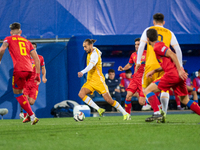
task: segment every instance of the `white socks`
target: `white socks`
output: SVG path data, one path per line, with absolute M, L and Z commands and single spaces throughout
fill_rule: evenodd
M 169 101 L 169 93 L 167 92 L 161 92 L 160 99 L 162 107 L 162 110 L 167 114 L 168 105 Z
M 84 102 L 93 108 L 97 110 L 99 109 L 99 106 L 97 105 L 96 104 L 90 97 L 86 96 L 83 98 L 83 100 Z
M 111 105 L 114 107 L 118 110 L 124 115 L 128 114 L 127 113 L 117 101 L 116 101 Z

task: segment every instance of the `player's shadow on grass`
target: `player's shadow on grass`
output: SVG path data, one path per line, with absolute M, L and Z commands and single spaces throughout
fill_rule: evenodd
M 15 118 L 18 106 L 18 102 L 17 101 L 14 97 L 12 86 L 12 82 L 13 68 L 9 70 L 9 79 L 8 84 L 6 89 L 7 89 L 3 95 L 1 96 L 0 97 L 0 105 L 5 102 L 7 102 L 5 101 L 11 102 L 12 106 L 13 107 L 9 107 L 8 105 L 8 110 L 11 109 L 12 109 L 12 114 L 11 118 L 13 119 Z

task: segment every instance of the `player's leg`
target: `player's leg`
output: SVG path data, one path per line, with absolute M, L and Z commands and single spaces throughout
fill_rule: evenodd
M 161 91 L 160 100 L 162 106 L 162 110 L 167 114 L 168 105 L 169 101 L 169 92 L 168 91 L 164 92 L 166 91 Z
M 114 107 L 123 114 L 124 118 L 124 120 L 130 120 L 130 116 L 123 108 L 117 101 L 113 100 L 109 93 L 110 92 L 105 92 L 107 93 L 103 93 L 102 95 L 105 100 L 111 105 Z
M 184 108 L 181 107 L 180 97 L 176 94 L 174 92 L 175 98 L 175 99 L 177 106 L 178 111 L 179 110 L 183 110 Z
M 90 89 L 89 85 L 88 88 L 82 87 L 80 91 L 79 92 L 78 96 L 87 104 L 93 108 L 98 111 L 100 109 L 98 105 L 88 96 L 87 95 L 93 92 L 92 88 L 90 91 L 89 87 Z
M 132 106 L 131 101 L 133 94 L 132 92 L 128 90 L 127 93 L 125 101 L 125 111 L 130 114 L 131 112 L 131 110 Z
M 193 111 L 197 114 L 200 115 L 200 108 L 198 104 L 199 103 L 194 102 L 196 101 L 190 100 L 188 95 L 184 95 L 186 96 L 180 96 L 180 99 L 182 103 L 186 105 Z
M 193 111 L 197 114 L 200 115 L 200 108 L 198 104 L 199 103 L 197 103 L 194 101 L 189 99 L 188 92 L 186 85 L 186 84 L 187 83 L 182 80 L 180 80 L 180 83 L 176 86 L 173 88 L 174 92 L 178 95 L 180 95 L 181 104 L 182 102 L 185 106 L 186 105 Z
M 157 97 L 154 93 L 159 92 L 160 92 L 160 90 L 157 85 L 158 84 L 152 83 L 144 90 L 144 93 L 148 99 L 149 102 L 154 112 L 155 113 L 151 116 L 153 117 L 150 117 L 145 120 L 146 122 L 150 122 L 156 120 L 162 120 L 163 118 L 163 117 L 160 112 L 159 109 L 158 104 L 159 106 L 159 101 Z
M 32 110 L 29 103 L 27 98 L 23 93 L 23 88 L 26 82 L 27 78 L 31 77 L 30 76 L 30 72 L 14 72 L 13 75 L 13 90 L 14 96 L 17 100 L 22 108 L 27 112 L 31 119 L 32 123 L 32 125 L 37 123 L 39 120 L 39 119 L 35 117 L 35 115 Z

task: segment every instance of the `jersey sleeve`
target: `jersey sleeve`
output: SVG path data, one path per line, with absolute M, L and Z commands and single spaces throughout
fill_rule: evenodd
M 10 44 L 10 41 L 8 37 L 6 37 L 3 42 L 5 42 L 9 44 Z
M 171 32 L 172 36 L 171 41 L 170 45 L 171 43 L 171 45 L 174 49 L 178 58 L 179 62 L 181 66 L 183 65 L 182 62 L 182 52 L 178 42 L 173 32 Z
M 95 66 L 98 61 L 98 55 L 95 51 L 93 54 L 92 52 L 90 59 L 90 63 L 91 63 Z
M 45 66 L 45 64 L 43 56 L 40 56 L 40 65 L 41 67 Z
M 34 50 L 34 48 L 31 42 L 29 41 L 28 40 L 29 46 L 29 51 L 32 52 L 30 51 Z
M 133 55 L 134 53 L 130 56 L 129 60 L 129 64 L 134 64 Z
M 149 28 L 146 28 L 142 34 L 140 41 L 140 43 L 137 54 L 137 59 L 136 63 L 139 64 L 141 63 L 142 54 L 143 54 L 145 46 L 147 42 L 147 37 L 146 33 Z
M 169 48 L 163 44 L 161 45 L 160 45 L 154 48 L 155 53 L 160 56 L 165 56 L 166 53 Z

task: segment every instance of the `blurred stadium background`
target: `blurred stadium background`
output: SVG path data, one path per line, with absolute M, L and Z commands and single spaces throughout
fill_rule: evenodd
M 84 82 L 84 78 L 79 79 L 76 73 L 85 67 L 85 63 L 86 55 L 82 47 L 82 42 L 87 38 L 97 39 L 96 45 L 103 53 L 103 62 L 115 62 L 113 69 L 117 70 L 118 65 L 125 65 L 128 61 L 130 55 L 134 50 L 134 39 L 140 36 L 145 28 L 153 25 L 153 14 L 159 12 L 165 14 L 165 27 L 173 31 L 177 38 L 183 53 L 183 59 L 186 62 L 184 66 L 192 77 L 195 71 L 199 70 L 200 59 L 200 19 L 199 15 L 200 11 L 200 0 L 148 0 L 66 0 L 31 0 L 27 1 L 23 0 L 8 0 L 1 1 L 0 10 L 0 38 L 1 43 L 5 37 L 10 35 L 9 25 L 14 22 L 21 22 L 22 32 L 22 36 L 28 39 L 32 42 L 38 43 L 38 54 L 43 55 L 46 65 L 48 82 L 45 84 L 41 83 L 39 90 L 39 94 L 33 109 L 39 118 L 44 118 L 53 117 L 50 113 L 51 109 L 55 104 L 68 99 L 77 101 L 79 103 L 83 103 L 78 96 L 78 92 Z M 9 112 L 4 118 L 7 119 L 19 118 L 20 108 L 19 104 L 14 98 L 11 85 L 12 79 L 13 63 L 7 50 L 0 66 L 0 108 L 8 108 Z M 104 67 L 102 72 L 106 74 L 110 67 Z M 117 76 L 120 73 L 116 72 Z

